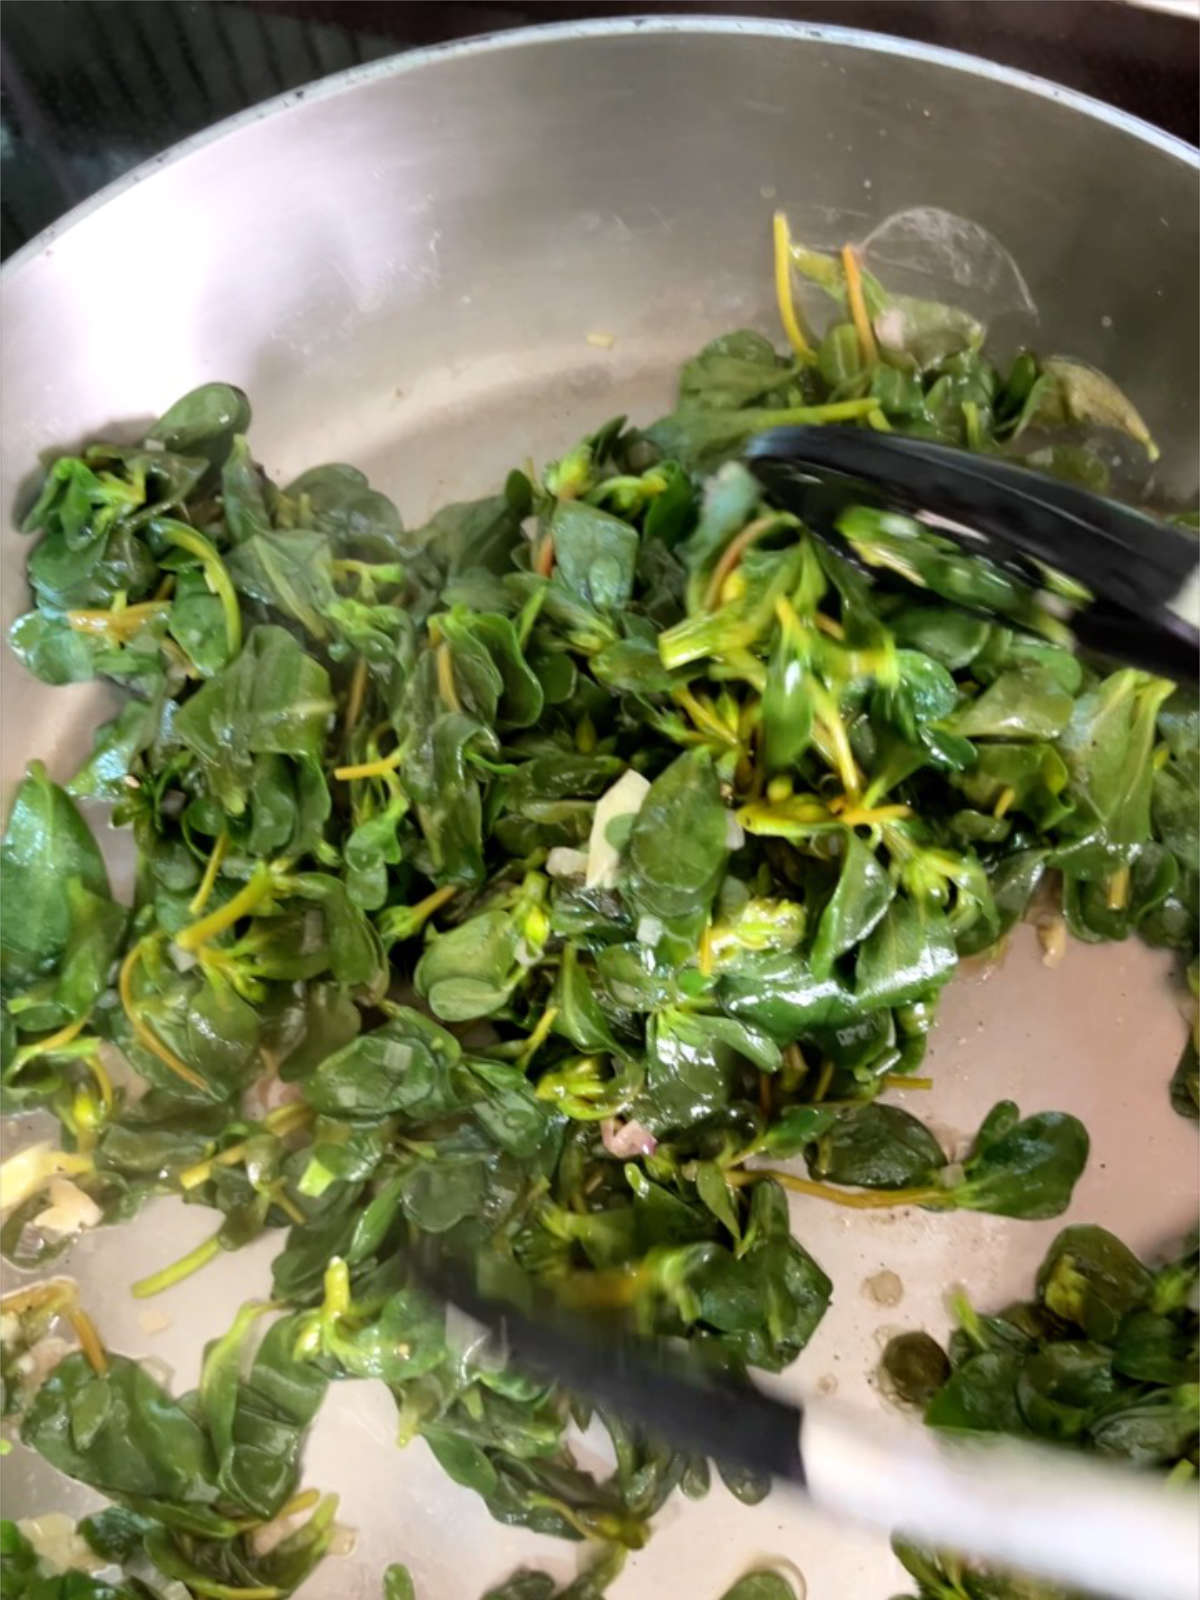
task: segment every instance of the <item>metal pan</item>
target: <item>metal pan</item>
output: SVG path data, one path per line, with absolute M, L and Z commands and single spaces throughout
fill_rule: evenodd
M 232 120 L 133 174 L 26 248 L 1 275 L 4 620 L 24 609 L 24 542 L 13 532 L 12 507 L 39 452 L 148 417 L 196 382 L 225 377 L 253 396 L 255 453 L 281 476 L 323 459 L 355 461 L 417 521 L 441 499 L 485 491 L 516 460 L 554 456 L 589 424 L 618 410 L 647 418 L 665 409 L 676 364 L 712 334 L 747 323 L 772 329 L 767 214 L 783 204 L 799 234 L 818 246 L 863 238 L 899 211 L 929 207 L 918 229 L 884 234 L 893 274 L 935 265 L 1008 332 L 1099 364 L 1132 394 L 1165 450 L 1157 488 L 1169 496 L 1194 494 L 1197 378 L 1195 153 L 1144 125 L 1063 89 L 976 60 L 862 33 L 743 20 L 658 19 L 511 33 L 362 68 Z M 1072 948 L 1058 971 L 1043 967 L 1032 929 L 1021 929 L 1001 961 L 950 986 L 931 1055 L 936 1087 L 919 1106 L 953 1139 L 1001 1095 L 1083 1116 L 1094 1150 L 1069 1218 L 1104 1223 L 1144 1250 L 1181 1233 L 1195 1209 L 1196 1133 L 1168 1110 L 1165 1084 L 1185 1034 L 1159 957 L 1138 946 Z M 326 1563 L 309 1589 L 314 1600 L 374 1598 L 385 1561 L 408 1560 L 423 1600 L 474 1596 L 523 1562 L 570 1575 L 575 1549 L 493 1523 L 474 1496 L 450 1483 L 421 1443 L 396 1452 L 388 1396 L 365 1384 L 342 1386 L 320 1416 L 305 1481 L 339 1490 L 356 1552 Z M 834 1212 L 813 1201 L 795 1205 L 794 1229 L 835 1279 L 836 1301 L 808 1350 L 781 1381 L 876 1403 L 872 1375 L 883 1341 L 902 1325 L 945 1331 L 944 1290 L 960 1281 L 985 1305 L 1021 1294 L 1057 1223 L 1016 1223 L 980 1216 Z M 613 1596 L 717 1595 L 752 1563 L 776 1558 L 804 1575 L 811 1600 L 881 1600 L 903 1584 L 886 1544 L 828 1527 L 782 1492 L 747 1510 L 718 1488 L 699 1506 L 675 1497 Z M 193 1244 L 211 1227 L 204 1214 L 161 1201 L 129 1227 L 83 1239 L 67 1261 L 112 1346 L 165 1360 L 182 1388 L 194 1381 L 201 1346 L 265 1280 L 268 1246 L 219 1263 L 162 1298 L 168 1329 L 146 1333 L 128 1281 Z M 7 787 L 33 754 L 64 776 L 88 746 L 103 694 L 37 685 L 4 660 L 2 774 Z M 83 1507 L 90 1499 L 18 1449 L 5 1462 L 6 1514 Z M 964 256 L 961 232 L 934 212 L 972 219 L 1010 255 Z

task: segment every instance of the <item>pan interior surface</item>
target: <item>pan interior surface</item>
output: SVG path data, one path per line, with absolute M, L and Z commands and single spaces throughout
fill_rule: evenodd
M 1195 161 L 1184 149 L 1119 116 L 998 69 L 832 30 L 692 23 L 549 29 L 372 67 L 214 131 L 31 246 L 0 276 L 3 327 L 4 623 L 26 608 L 23 542 L 13 519 L 39 456 L 107 432 L 127 436 L 192 385 L 223 378 L 250 394 L 254 453 L 279 481 L 320 460 L 358 465 L 415 527 L 441 502 L 489 492 L 513 465 L 553 458 L 614 412 L 647 422 L 670 407 L 677 366 L 714 335 L 746 325 L 777 335 L 770 279 L 770 213 L 778 205 L 815 248 L 882 237 L 881 256 L 936 294 L 982 297 L 1000 341 L 1071 353 L 1106 371 L 1133 398 L 1164 449 L 1157 489 L 1169 499 L 1194 497 L 1197 373 Z M 1195 1213 L 1195 1129 L 1171 1113 L 1165 1086 L 1185 1038 L 1164 956 L 1136 944 L 1071 948 L 1060 968 L 1046 968 L 1032 928 L 1021 927 L 1000 959 L 960 975 L 946 993 L 929 1058 L 935 1089 L 906 1099 L 949 1143 L 962 1142 L 997 1098 L 1076 1113 L 1092 1135 L 1092 1157 L 1066 1216 L 1045 1223 L 919 1212 L 849 1214 L 793 1197 L 792 1230 L 835 1280 L 834 1302 L 809 1347 L 778 1383 L 876 1407 L 875 1367 L 888 1336 L 905 1328 L 946 1331 L 945 1291 L 959 1282 L 988 1310 L 1025 1294 L 1050 1239 L 1067 1221 L 1099 1222 L 1148 1253 L 1179 1237 Z M 575 1548 L 493 1523 L 476 1496 L 451 1484 L 423 1443 L 394 1449 L 394 1406 L 378 1384 L 359 1382 L 332 1391 L 308 1446 L 305 1482 L 338 1492 L 354 1552 L 325 1562 L 303 1593 L 315 1600 L 367 1600 L 389 1560 L 408 1563 L 420 1596 L 475 1596 L 524 1563 L 567 1577 L 577 1568 Z M 749 1566 L 774 1562 L 802 1576 L 811 1600 L 883 1600 L 905 1581 L 884 1541 L 830 1526 L 782 1488 L 748 1509 L 718 1486 L 698 1506 L 674 1495 L 611 1594 L 719 1596 Z M 193 1385 L 203 1342 L 224 1331 L 237 1304 L 265 1290 L 273 1238 L 220 1262 L 161 1297 L 168 1326 L 148 1334 L 127 1286 L 150 1264 L 182 1254 L 212 1230 L 205 1212 L 162 1199 L 127 1226 L 84 1236 L 64 1260 L 111 1347 L 166 1363 L 177 1391 Z M 36 683 L 5 653 L 3 769 L 5 793 L 35 755 L 63 779 L 77 766 L 108 703 L 104 690 Z M 96 1500 L 21 1449 L 7 1460 L 7 1516 L 89 1508 Z

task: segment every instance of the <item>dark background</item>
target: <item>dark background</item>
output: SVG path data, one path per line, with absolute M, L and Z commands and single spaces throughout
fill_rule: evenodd
M 875 30 L 968 51 L 1040 74 L 1122 107 L 1193 143 L 1197 140 L 1199 27 L 1191 19 L 1105 0 L 844 0 L 840 3 L 686 4 L 503 4 L 488 0 L 391 0 L 39 0 L 4 0 L 1 24 L 0 247 L 5 255 L 103 184 L 188 134 L 274 94 L 413 46 L 548 21 L 661 12 L 731 14 L 826 22 Z

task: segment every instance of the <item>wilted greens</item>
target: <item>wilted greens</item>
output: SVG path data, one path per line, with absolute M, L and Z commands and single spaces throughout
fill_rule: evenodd
M 1038 1270 L 1034 1300 L 1011 1305 L 996 1315 L 980 1315 L 961 1293 L 955 1298 L 957 1325 L 945 1353 L 927 1334 L 898 1335 L 885 1350 L 882 1367 L 897 1395 L 921 1404 L 928 1425 L 957 1433 L 1001 1432 L 1071 1446 L 1164 1471 L 1174 1479 L 1194 1479 L 1197 1473 L 1200 1403 L 1197 1299 L 1198 1260 L 1195 1234 L 1175 1258 L 1154 1269 L 1143 1264 L 1120 1240 L 1100 1227 L 1076 1225 L 1061 1231 Z M 1060 1589 L 975 1569 L 962 1562 L 897 1544 L 897 1555 L 918 1584 L 919 1600 L 1068 1600 Z
M 35 762 L 16 795 L 3 852 L 3 1053 L 3 1107 L 53 1111 L 63 1148 L 35 1147 L 4 1167 L 4 1249 L 25 1267 L 50 1261 L 83 1222 L 118 1222 L 164 1191 L 213 1211 L 212 1236 L 133 1286 L 147 1297 L 271 1229 L 280 1238 L 268 1301 L 247 1306 L 207 1354 L 198 1390 L 177 1399 L 102 1342 L 68 1294 L 22 1305 L 14 1337 L 23 1350 L 55 1314 L 73 1317 L 82 1346 L 30 1394 L 7 1364 L 5 1398 L 28 1444 L 114 1501 L 83 1534 L 129 1573 L 130 1594 L 286 1595 L 328 1545 L 333 1501 L 299 1489 L 302 1439 L 329 1381 L 380 1378 L 394 1395 L 401 1441 L 421 1436 L 453 1481 L 478 1493 L 497 1520 L 601 1546 L 567 1596 L 599 1595 L 673 1489 L 703 1495 L 710 1468 L 605 1415 L 617 1465 L 606 1479 L 581 1469 L 565 1441 L 580 1400 L 459 1350 L 409 1267 L 421 1236 L 474 1259 L 494 1291 L 520 1298 L 531 1279 L 569 1304 L 691 1342 L 715 1364 L 780 1371 L 802 1350 L 828 1305 L 831 1281 L 791 1232 L 785 1188 L 824 1202 L 1051 1217 L 1064 1210 L 1087 1156 L 1087 1132 L 1071 1115 L 999 1101 L 965 1152 L 944 1150 L 921 1121 L 878 1097 L 916 1078 L 941 991 L 962 956 L 995 945 L 1052 882 L 1071 930 L 1087 940 L 1142 936 L 1193 955 L 1197 898 L 1197 706 L 1165 682 L 1077 658 L 1066 634 L 1004 576 L 905 519 L 854 511 L 837 550 L 767 502 L 737 456 L 751 433 L 782 420 L 904 429 L 1011 454 L 1049 428 L 1032 462 L 1093 479 L 1099 464 L 1067 424 L 1118 426 L 1152 449 L 1137 413 L 1096 373 L 1022 352 L 1004 373 L 982 353 L 983 330 L 957 311 L 891 298 L 856 266 L 795 248 L 791 258 L 849 312 L 812 346 L 785 294 L 790 356 L 751 331 L 718 338 L 684 367 L 676 411 L 644 431 L 614 418 L 537 476 L 514 470 L 498 494 L 448 506 L 416 530 L 352 466 L 317 466 L 281 489 L 253 463 L 246 396 L 219 382 L 187 394 L 133 447 L 99 443 L 55 462 L 27 519 L 35 607 L 12 627 L 12 648 L 44 682 L 114 679 L 128 695 L 64 789 Z M 134 903 L 119 903 L 79 802 L 104 801 L 138 848 Z M 288 1509 L 301 1522 L 265 1555 L 250 1534 Z M 523 1572 L 495 1595 L 551 1595 L 550 1579 Z M 1195 1116 L 1194 1051 L 1171 1092 Z M 732 1593 L 783 1594 L 774 1574 L 756 1574 Z M 753 1502 L 767 1485 L 729 1470 L 730 1489 Z M 390 1600 L 412 1593 L 398 1565 L 385 1578 Z

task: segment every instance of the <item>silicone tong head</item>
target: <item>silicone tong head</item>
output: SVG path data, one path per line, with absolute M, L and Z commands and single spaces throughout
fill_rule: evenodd
M 1071 616 L 1072 630 L 1085 648 L 1185 683 L 1196 679 L 1200 637 L 1195 626 L 1171 608 L 1196 575 L 1200 548 L 1195 539 L 1145 513 L 1013 463 L 905 435 L 829 426 L 781 428 L 758 435 L 748 445 L 747 462 L 774 502 L 796 513 L 825 539 L 835 534 L 840 513 L 855 504 L 903 512 L 1037 588 L 1044 586 L 1048 568 L 1082 585 L 1091 598 Z

